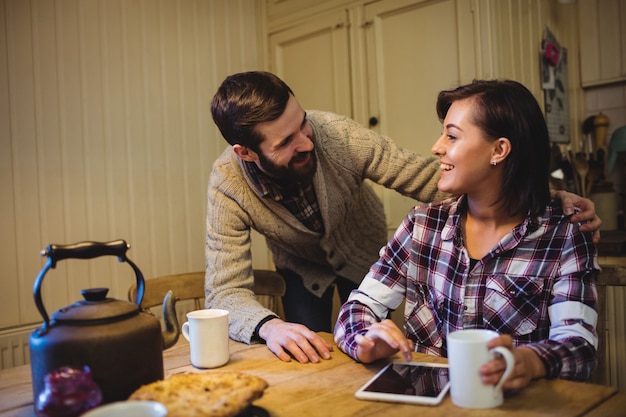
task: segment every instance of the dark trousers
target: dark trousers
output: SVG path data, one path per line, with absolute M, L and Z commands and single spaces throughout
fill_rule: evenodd
M 330 287 L 325 292 L 321 298 L 310 292 L 303 284 L 302 278 L 297 274 L 290 270 L 279 270 L 278 272 L 284 277 L 286 285 L 286 292 L 282 299 L 285 316 L 286 321 L 306 325 L 311 331 L 316 331 L 333 332 L 331 328 L 334 290 L 336 287 L 341 304 L 346 301 L 352 290 L 358 288 L 357 284 L 345 278 L 338 276 Z

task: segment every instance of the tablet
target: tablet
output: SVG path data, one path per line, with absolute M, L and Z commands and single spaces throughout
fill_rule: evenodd
M 387 365 L 355 393 L 356 398 L 366 400 L 373 400 L 393 402 L 400 402 L 425 405 L 437 405 L 442 401 L 449 389 L 449 373 L 447 364 L 414 362 L 394 362 Z

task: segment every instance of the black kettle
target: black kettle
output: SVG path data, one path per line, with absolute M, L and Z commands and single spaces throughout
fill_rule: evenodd
M 141 385 L 163 379 L 163 351 L 177 342 L 180 330 L 178 326 L 168 326 L 162 333 L 160 321 L 152 314 L 141 309 L 145 286 L 143 275 L 136 265 L 125 255 L 130 246 L 123 239 L 109 242 L 84 242 L 68 245 L 50 245 L 42 252 L 42 256 L 47 256 L 47 262 L 36 278 L 33 291 L 36 305 L 44 320 L 42 326 L 31 333 L 29 342 L 34 401 L 44 388 L 44 379 L 46 374 L 64 366 L 82 368 L 86 365 L 90 367 L 94 380 L 102 390 L 103 403 L 124 400 Z M 85 299 L 55 311 L 50 319 L 42 301 L 41 288 L 44 276 L 50 268 L 55 268 L 57 261 L 70 258 L 89 259 L 106 255 L 117 256 L 120 262 L 127 262 L 136 274 L 136 303 L 106 297 L 108 288 L 93 288 L 80 291 Z M 175 299 L 170 291 L 165 297 L 163 309 L 166 323 L 173 321 L 177 323 L 175 316 Z

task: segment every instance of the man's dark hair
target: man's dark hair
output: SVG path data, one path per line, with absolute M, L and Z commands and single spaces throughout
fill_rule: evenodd
M 265 139 L 256 130 L 256 124 L 272 121 L 278 118 L 284 111 L 292 91 L 281 79 L 272 73 L 259 71 L 238 73 L 228 76 L 218 89 L 211 103 L 211 111 L 213 119 L 223 136 L 230 145 L 239 144 L 259 153 L 259 144 Z

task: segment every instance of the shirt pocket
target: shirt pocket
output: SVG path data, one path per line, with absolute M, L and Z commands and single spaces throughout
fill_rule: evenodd
M 543 277 L 532 277 L 503 274 L 491 275 L 487 280 L 485 293 L 483 318 L 485 327 L 493 329 L 502 334 L 508 334 L 514 336 L 520 336 L 529 335 L 537 329 L 540 320 L 543 303 L 542 297 L 545 281 Z
M 407 302 L 406 309 L 407 316 L 405 324 L 407 333 L 412 340 L 420 347 L 441 349 L 443 342 L 443 338 L 441 334 L 441 322 L 440 315 L 443 307 L 441 298 L 434 289 L 429 289 L 425 286 L 421 286 L 416 289 L 415 295 L 416 299 L 415 302 Z

